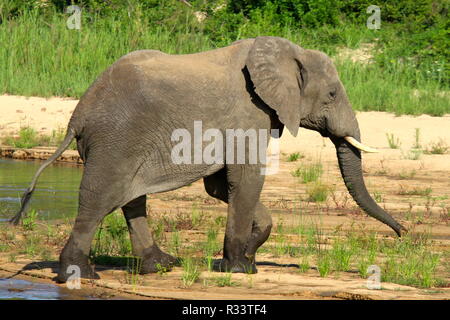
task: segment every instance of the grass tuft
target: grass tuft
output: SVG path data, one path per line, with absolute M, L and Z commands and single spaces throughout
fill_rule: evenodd
M 323 167 L 321 163 L 312 163 L 314 164 L 299 166 L 296 170 L 291 173 L 294 177 L 298 177 L 300 178 L 302 183 L 306 183 L 313 182 L 317 181 L 321 176 L 323 173 Z
M 399 149 L 401 145 L 401 143 L 398 137 L 395 137 L 393 133 L 386 133 L 387 141 L 388 139 L 388 144 L 391 149 Z

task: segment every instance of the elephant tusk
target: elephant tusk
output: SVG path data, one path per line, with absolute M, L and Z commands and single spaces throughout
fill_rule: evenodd
M 354 138 L 350 136 L 347 136 L 343 138 L 353 146 L 358 149 L 369 153 L 375 153 L 379 152 L 377 149 L 366 146 L 359 142 Z

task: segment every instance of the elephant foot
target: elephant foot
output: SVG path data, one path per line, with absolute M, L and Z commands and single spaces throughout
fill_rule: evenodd
M 140 270 L 140 274 L 156 273 L 162 269 L 171 270 L 173 266 L 178 265 L 178 259 L 175 257 L 162 251 L 158 246 L 155 245 L 150 248 L 145 249 L 142 259 L 142 264 Z
M 100 276 L 94 271 L 94 267 L 90 265 L 88 257 L 75 250 L 72 251 L 73 254 L 69 256 L 67 254 L 67 250 L 63 250 L 60 259 L 60 264 L 57 276 L 55 280 L 60 283 L 64 283 L 70 280 L 76 280 L 77 278 L 90 279 L 100 279 Z
M 213 271 L 220 272 L 243 273 L 249 274 L 253 274 L 257 273 L 257 271 L 256 264 L 250 260 L 246 259 L 242 259 L 238 261 L 229 261 L 229 260 L 224 258 L 224 259 L 214 261 L 213 267 Z

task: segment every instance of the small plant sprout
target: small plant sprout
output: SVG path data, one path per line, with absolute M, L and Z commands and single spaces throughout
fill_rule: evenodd
M 415 187 L 411 189 L 407 189 L 405 186 L 401 185 L 400 184 L 400 189 L 397 193 L 398 195 L 417 196 L 429 196 L 432 192 L 432 191 L 431 187 L 422 188 L 420 187 Z
M 330 257 L 328 253 L 321 251 L 318 257 L 317 265 L 317 269 L 319 272 L 320 277 L 325 277 L 330 273 L 331 269 L 331 261 Z
M 294 152 L 296 153 L 292 153 L 288 156 L 287 161 L 290 162 L 294 162 L 300 159 L 305 158 L 303 157 L 305 156 L 298 152 Z
M 25 218 L 23 218 L 22 223 L 23 229 L 28 231 L 32 231 L 34 230 L 36 226 L 36 222 L 38 215 L 38 214 L 36 210 L 31 210 Z
M 419 160 L 421 157 L 423 153 L 424 152 L 420 149 L 411 149 L 405 154 L 403 154 L 403 158 L 410 160 Z
M 415 142 L 413 148 L 417 149 L 421 149 L 420 138 L 420 128 L 415 128 L 415 136 L 414 134 Z
M 192 258 L 185 258 L 187 259 L 183 259 L 182 264 L 183 271 L 182 278 L 181 277 L 184 286 L 186 287 L 190 287 L 191 286 L 198 280 L 200 276 L 200 272 L 199 268 L 196 264 Z
M 310 265 L 308 260 L 308 256 L 303 256 L 300 261 L 298 267 L 299 265 L 299 272 L 304 273 L 308 271 L 310 269 Z
M 140 257 L 130 256 L 132 257 L 127 257 L 127 270 L 128 272 L 126 276 L 126 282 L 127 284 L 131 284 L 133 286 L 133 290 L 135 290 L 136 285 L 140 284 L 141 282 L 139 276 L 142 264 L 142 260 Z
M 401 143 L 398 137 L 395 137 L 393 133 L 386 133 L 387 141 L 388 139 L 388 144 L 391 149 L 399 149 L 401 144 Z
M 230 272 L 222 276 L 219 276 L 215 278 L 215 282 L 217 286 L 222 287 L 226 287 L 237 286 L 238 284 L 237 282 L 233 281 L 232 280 L 232 273 Z
M 174 229 L 171 236 L 170 246 L 171 250 L 170 248 L 172 254 L 177 255 L 179 254 L 179 249 L 181 245 L 180 234 L 178 230 Z
M 302 166 L 298 167 L 295 171 L 292 172 L 292 176 L 301 178 L 301 182 L 304 183 L 314 182 L 318 180 L 322 174 L 323 172 L 323 168 L 322 163 L 318 162 L 306 166 Z
M 311 184 L 308 186 L 306 191 L 308 195 L 308 201 L 315 202 L 322 202 L 326 201 L 330 192 L 331 188 L 328 186 L 320 182 L 316 182 L 316 183 Z
M 379 191 L 375 191 L 373 194 L 374 200 L 377 202 L 383 202 L 383 200 L 382 193 Z
M 436 142 L 432 142 L 430 146 L 425 149 L 424 153 L 427 154 L 437 154 L 441 155 L 447 153 L 450 147 L 447 145 L 443 139 L 438 139 L 440 140 Z

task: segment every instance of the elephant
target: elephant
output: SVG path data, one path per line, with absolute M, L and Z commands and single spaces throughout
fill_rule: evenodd
M 71 117 L 65 138 L 53 155 L 41 165 L 22 197 L 20 211 L 9 221 L 16 225 L 23 216 L 40 174 L 49 165 L 58 158 L 75 138 L 84 169 L 79 191 L 79 208 L 71 234 L 60 255 L 60 264 L 57 280 L 64 283 L 68 279 L 67 268 L 76 264 L 80 269 L 82 278 L 99 279 L 98 275 L 90 264 L 89 257 L 90 247 L 97 227 L 105 216 L 119 208 L 123 211 L 129 230 L 133 254 L 141 258 L 141 274 L 157 272 L 157 264 L 170 268 L 177 262 L 176 258 L 162 251 L 155 242 L 148 226 L 146 208 L 147 195 L 173 190 L 203 179 L 205 190 L 211 196 L 228 204 L 222 259 L 214 267 L 215 271 L 256 273 L 255 251 L 268 239 L 272 225 L 272 220 L 267 209 L 260 201 L 265 175 L 260 173 L 264 163 L 251 163 L 246 156 L 243 163 L 236 163 L 231 156 L 222 162 L 174 163 L 172 154 L 175 143 L 172 132 L 180 128 L 189 133 L 194 132 L 195 121 L 201 121 L 203 128 L 214 128 L 222 133 L 229 129 L 256 130 L 287 130 L 295 137 L 300 127 L 316 131 L 334 143 L 342 177 L 349 192 L 358 205 L 369 215 L 391 227 L 399 237 L 407 230 L 372 199 L 365 186 L 361 166 L 361 151 L 371 151 L 362 144 L 357 119 L 332 60 L 323 52 L 303 48 L 284 38 L 268 36 L 233 41 L 229 46 L 198 53 L 173 55 L 154 50 L 140 50 L 129 53 L 117 60 L 101 74 L 82 96 Z M 251 148 L 246 144 L 244 153 L 249 154 Z

